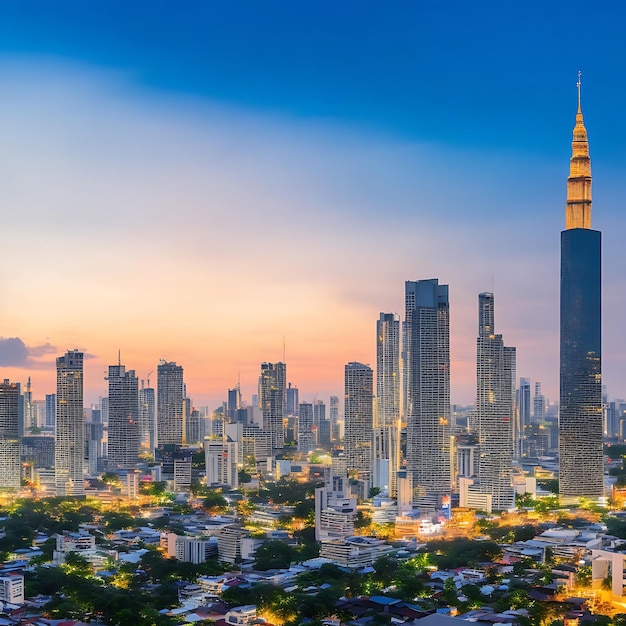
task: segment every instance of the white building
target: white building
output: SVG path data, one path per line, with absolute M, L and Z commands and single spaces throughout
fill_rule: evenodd
M 13 573 L 12 574 L 0 576 L 0 602 L 7 602 L 13 604 L 24 604 L 24 578 L 23 574 Z

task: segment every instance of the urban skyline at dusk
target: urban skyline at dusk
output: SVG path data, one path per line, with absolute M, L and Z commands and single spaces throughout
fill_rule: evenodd
M 61 1 L 29 15 L 28 3 L 5 3 L 0 9 L 1 170 L 0 197 L 5 215 L 2 242 L 5 269 L 0 285 L 0 363 L 7 378 L 24 383 L 31 375 L 36 398 L 55 391 L 55 358 L 76 347 L 85 351 L 85 402 L 106 394 L 106 369 L 119 361 L 155 383 L 159 358 L 183 365 L 188 394 L 197 405 L 220 403 L 240 377 L 245 399 L 255 393 L 261 363 L 281 361 L 286 347 L 287 380 L 300 387 L 302 400 L 341 394 L 346 362 L 376 363 L 375 328 L 380 312 L 403 312 L 404 281 L 436 278 L 450 287 L 451 402 L 474 403 L 477 295 L 492 290 L 497 300 L 496 327 L 517 350 L 517 376 L 542 380 L 545 395 L 558 400 L 559 344 L 559 232 L 564 228 L 567 168 L 576 109 L 576 72 L 582 70 L 582 98 L 594 169 L 594 227 L 603 232 L 603 381 L 611 395 L 624 395 L 626 341 L 620 320 L 626 303 L 621 238 L 626 221 L 621 206 L 624 130 L 620 117 L 626 44 L 617 30 L 626 12 L 620 6 L 584 13 L 585 47 L 571 46 L 583 11 L 556 12 L 532 2 L 521 10 L 482 3 L 454 6 L 463 15 L 449 24 L 444 6 L 421 7 L 399 2 L 393 11 L 369 1 L 296 7 L 280 1 L 270 7 L 244 1 L 243 6 L 149 3 L 92 5 Z

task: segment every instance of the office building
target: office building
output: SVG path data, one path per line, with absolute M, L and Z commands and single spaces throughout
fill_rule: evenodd
M 73 350 L 56 359 L 57 380 L 56 407 L 55 454 L 55 480 L 58 496 L 77 496 L 84 495 L 84 481 L 85 429 L 83 415 L 83 353 L 77 350 Z
M 138 380 L 134 370 L 126 370 L 125 365 L 117 364 L 108 367 L 108 387 L 109 409 L 108 434 L 108 469 L 135 467 L 139 460 L 141 437 L 139 411 L 139 389 Z
M 347 465 L 348 474 L 358 479 L 369 480 L 371 475 L 372 457 L 373 413 L 373 371 L 369 366 L 356 362 L 351 362 L 345 365 L 345 426 L 344 449 Z
M 184 411 L 184 397 L 183 368 L 174 362 L 168 362 L 161 360 L 157 370 L 157 413 L 156 436 L 157 446 L 168 444 L 180 445 L 183 443 L 184 433 L 183 415 Z
M 480 293 L 479 298 L 479 334 L 477 340 L 477 390 L 476 413 L 477 435 L 479 446 L 478 475 L 479 486 L 478 493 L 491 495 L 491 505 L 494 510 L 510 510 L 515 508 L 515 491 L 512 485 L 513 432 L 512 425 L 514 414 L 515 349 L 504 346 L 502 335 L 495 334 L 494 325 L 494 297 L 492 293 Z
M 4 383 L 0 383 L 0 490 L 19 491 L 21 478 L 20 446 L 19 431 L 19 413 L 18 409 L 19 399 L 19 386 L 15 383 L 11 383 L 8 379 L 4 379 Z
M 388 494 L 395 497 L 397 490 L 397 473 L 400 463 L 400 431 L 401 427 L 400 402 L 400 322 L 398 314 L 381 312 L 376 327 L 376 352 L 377 356 L 376 371 L 376 431 L 374 446 L 375 456 L 374 461 L 380 465 L 386 464 L 387 485 L 377 484 L 380 480 L 374 480 L 373 486 L 383 489 L 387 487 Z M 380 479 L 384 474 L 377 473 Z
M 292 415 L 297 417 L 300 402 L 299 401 L 299 389 L 296 387 L 292 387 L 292 383 L 289 383 L 286 389 L 286 401 L 285 414 L 289 416 Z
M 591 229 L 591 168 L 587 136 L 580 103 L 580 79 L 578 85 L 578 107 L 573 135 L 570 173 L 567 184 L 566 227 L 561 236 L 560 333 L 559 476 L 559 496 L 563 503 L 576 502 L 581 496 L 596 500 L 604 495 L 602 423 L 601 318 L 601 233 Z
M 298 422 L 297 445 L 298 451 L 307 454 L 315 449 L 316 445 L 316 434 L 314 428 L 314 417 L 313 404 L 309 403 L 300 403 L 298 411 Z
M 437 279 L 407 281 L 405 287 L 405 300 L 406 312 L 403 332 L 405 341 L 404 352 L 404 374 L 406 378 L 407 470 L 412 482 L 414 502 L 423 509 L 440 507 L 442 497 L 449 494 L 451 489 L 450 400 L 449 300 L 448 286 L 439 284 Z
M 56 419 L 56 394 L 46 394 L 45 399 L 45 429 L 52 429 L 55 427 Z
M 261 363 L 261 373 L 259 381 L 259 399 L 263 422 L 263 430 L 269 435 L 272 451 L 282 450 L 285 442 L 284 414 L 286 394 L 286 365 L 280 362 L 276 363 L 266 363 Z
M 139 390 L 139 414 L 141 437 L 141 447 L 150 454 L 153 454 L 156 446 L 155 429 L 155 420 L 156 410 L 155 392 L 154 388 L 150 387 L 150 381 L 148 378 L 146 387 L 142 379 L 141 386 Z
M 545 404 L 546 406 L 545 398 L 542 393 L 542 386 L 540 380 L 535 383 L 533 402 L 533 421 L 538 422 L 543 422 L 545 418 Z
M 330 396 L 329 403 L 330 410 L 329 415 L 330 419 L 331 439 L 334 442 L 338 442 L 341 438 L 341 432 L 339 420 L 339 396 Z

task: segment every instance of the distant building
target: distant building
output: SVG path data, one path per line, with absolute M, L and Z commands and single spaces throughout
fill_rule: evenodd
M 272 451 L 282 450 L 285 442 L 284 415 L 286 392 L 286 365 L 282 363 L 266 363 L 261 363 L 261 373 L 259 381 L 259 400 L 263 418 L 263 430 L 269 435 Z
M 492 495 L 492 505 L 495 510 L 509 510 L 515 508 L 515 491 L 512 485 L 513 434 L 512 425 L 514 417 L 514 390 L 516 353 L 514 348 L 504 346 L 502 335 L 495 334 L 494 323 L 494 297 L 492 293 L 480 293 L 479 298 L 479 335 L 477 339 L 477 399 L 476 408 L 478 429 L 476 434 L 478 438 L 480 454 L 478 464 L 479 492 Z
M 300 403 L 298 411 L 298 424 L 297 445 L 298 451 L 307 454 L 315 449 L 316 445 L 316 436 L 314 428 L 314 416 L 313 405 L 310 403 Z
M 386 465 L 386 483 L 381 485 L 381 472 L 374 472 L 377 478 L 373 482 L 373 486 L 384 489 L 395 498 L 397 491 L 397 474 L 400 464 L 401 397 L 400 392 L 400 322 L 398 314 L 381 312 L 376 325 L 376 348 L 377 352 L 376 373 L 376 390 L 377 416 L 375 425 L 374 462 L 381 466 Z
M 151 455 L 156 447 L 155 426 L 156 409 L 155 390 L 150 385 L 149 379 L 147 386 L 144 386 L 144 382 L 142 379 L 139 391 L 139 414 L 141 437 L 141 444 Z
M 369 366 L 356 362 L 351 362 L 345 365 L 345 431 L 344 450 L 349 474 L 355 473 L 357 477 L 369 480 L 371 476 L 372 455 L 373 417 L 373 371 Z
M 134 370 L 127 371 L 123 364 L 108 366 L 108 378 L 109 418 L 108 427 L 108 469 L 133 467 L 139 462 L 139 456 L 141 437 L 139 411 L 139 391 L 138 380 Z
M 183 441 L 183 414 L 184 410 L 183 406 L 184 398 L 183 368 L 175 363 L 162 360 L 157 369 L 158 378 L 157 399 L 157 420 L 156 435 L 157 445 L 170 444 L 181 445 Z
M 18 407 L 19 399 L 19 386 L 15 383 L 11 383 L 8 379 L 4 379 L 4 383 L 0 383 L 0 490 L 19 491 L 21 482 L 20 444 Z

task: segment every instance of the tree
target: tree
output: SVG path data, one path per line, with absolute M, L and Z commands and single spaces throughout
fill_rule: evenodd
M 294 556 L 294 551 L 292 547 L 282 541 L 276 540 L 265 541 L 256 551 L 255 556 L 255 563 L 256 569 L 263 571 L 271 569 L 288 569 Z
M 211 513 L 224 512 L 228 507 L 228 502 L 219 490 L 209 490 L 204 500 L 203 504 L 203 508 Z
M 252 475 L 243 469 L 238 470 L 238 480 L 240 484 L 246 484 L 251 482 L 252 480 Z

